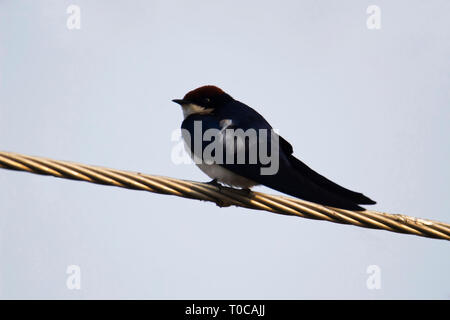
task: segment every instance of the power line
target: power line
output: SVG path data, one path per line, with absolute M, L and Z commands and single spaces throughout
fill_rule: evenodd
M 93 183 L 151 192 L 213 202 L 221 207 L 236 206 L 252 209 L 268 211 L 274 213 L 295 216 L 344 224 L 349 224 L 361 227 L 384 230 L 432 238 L 450 240 L 450 224 L 398 214 L 384 213 L 370 210 L 360 211 L 355 211 L 333 208 L 290 197 L 273 195 L 257 192 L 251 192 L 225 187 L 219 187 L 205 183 L 184 180 L 100 167 L 25 155 L 21 154 L 0 151 L 0 168 L 16 170 L 68 179 L 84 181 Z

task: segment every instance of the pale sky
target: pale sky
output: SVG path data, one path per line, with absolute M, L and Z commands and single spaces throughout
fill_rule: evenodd
M 450 35 L 450 1 L 209 1 L 85 1 L 24 1 L 0 0 L 0 150 L 206 182 L 210 179 L 193 165 L 177 165 L 171 161 L 172 133 L 181 125 L 182 113 L 170 99 L 182 97 L 187 91 L 206 84 L 217 85 L 239 100 L 254 107 L 293 145 L 295 155 L 320 173 L 346 187 L 361 192 L 378 202 L 372 209 L 450 222 L 450 150 L 448 146 L 450 114 Z M 238 208 L 219 208 L 209 203 L 0 169 L 0 298 L 82 299 L 329 299 L 450 299 L 450 251 L 449 242 Z M 381 29 L 367 29 L 367 6 L 376 4 L 381 11 Z M 81 29 L 67 29 L 68 7 L 72 4 L 80 8 Z M 81 289 L 67 288 L 67 267 L 79 266 Z M 367 288 L 368 266 L 379 267 L 381 288 Z M 254 190 L 277 193 L 259 186 Z

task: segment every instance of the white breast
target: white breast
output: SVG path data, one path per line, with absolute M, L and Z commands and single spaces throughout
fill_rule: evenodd
M 197 164 L 198 167 L 211 178 L 230 186 L 239 187 L 244 189 L 248 189 L 258 184 L 258 183 L 236 174 L 229 170 L 219 165 L 215 164 L 207 164 L 203 163 L 201 164 Z
M 258 184 L 258 183 L 236 174 L 231 171 L 220 166 L 216 164 L 196 163 L 197 166 L 206 174 L 211 178 L 216 180 L 222 183 L 230 186 L 239 187 L 244 189 L 248 189 Z M 183 113 L 185 118 L 191 114 L 207 114 L 211 112 L 211 109 L 205 109 L 201 107 L 193 104 L 182 105 L 183 109 Z M 226 129 L 232 123 L 231 120 L 225 119 L 220 122 L 221 127 L 222 131 Z M 192 156 L 192 155 L 186 144 L 185 145 L 188 154 Z

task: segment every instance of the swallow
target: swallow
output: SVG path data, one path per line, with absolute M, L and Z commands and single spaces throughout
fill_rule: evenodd
M 188 92 L 182 99 L 171 100 L 180 105 L 182 110 L 184 119 L 181 125 L 182 132 L 188 132 L 183 137 L 191 158 L 197 154 L 200 158 L 207 147 L 207 141 L 194 141 L 196 126 L 200 125 L 201 134 L 204 134 L 207 130 L 212 129 L 223 135 L 230 129 L 235 130 L 241 129 L 245 131 L 251 129 L 256 131 L 265 130 L 270 133 L 263 136 L 257 135 L 257 143 L 265 143 L 270 150 L 276 144 L 278 166 L 275 174 L 262 174 L 262 169 L 268 165 L 260 159 L 252 162 L 248 161 L 249 157 L 249 144 L 246 139 L 244 146 L 246 150 L 244 163 L 237 161 L 223 161 L 219 162 L 195 161 L 197 166 L 212 179 L 211 183 L 215 184 L 219 183 L 244 189 L 249 189 L 257 185 L 263 185 L 291 196 L 319 204 L 337 208 L 362 211 L 366 209 L 359 205 L 371 205 L 377 203 L 361 193 L 349 190 L 331 181 L 313 170 L 294 156 L 292 145 L 276 133 L 266 119 L 255 110 L 243 103 L 236 100 L 217 86 L 207 85 Z M 226 149 L 226 152 L 237 153 L 236 144 L 234 148 Z M 225 138 L 221 137 L 225 141 L 229 141 Z

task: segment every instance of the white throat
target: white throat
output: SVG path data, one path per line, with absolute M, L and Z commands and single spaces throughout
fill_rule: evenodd
M 183 103 L 182 108 L 184 119 L 186 119 L 189 115 L 194 114 L 208 114 L 212 112 L 214 110 L 210 108 L 205 108 L 200 106 L 196 104 L 188 103 L 190 104 L 184 104 Z

